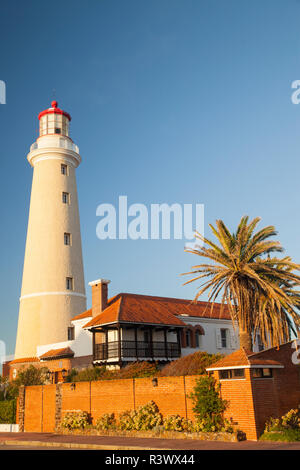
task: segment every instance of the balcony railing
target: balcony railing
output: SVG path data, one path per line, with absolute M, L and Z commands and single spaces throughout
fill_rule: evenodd
M 51 143 L 49 143 L 49 137 L 45 136 L 46 137 L 48 137 L 48 140 L 46 142 L 42 140 L 37 141 L 32 144 L 30 148 L 30 152 L 37 149 L 44 148 L 48 146 L 52 147 L 63 148 L 74 151 L 74 152 L 79 153 L 79 149 L 78 146 L 71 141 L 67 139 L 63 138 L 56 139 L 51 141 Z M 54 136 L 57 137 L 57 135 Z
M 177 342 L 156 342 L 150 343 L 138 341 L 139 342 L 131 341 L 120 341 L 120 349 L 121 359 L 126 358 L 135 358 L 139 359 L 144 358 L 152 358 L 156 359 L 163 358 L 178 358 L 180 355 L 180 349 Z M 96 360 L 119 359 L 119 341 L 105 343 L 95 344 L 94 355 L 94 361 Z

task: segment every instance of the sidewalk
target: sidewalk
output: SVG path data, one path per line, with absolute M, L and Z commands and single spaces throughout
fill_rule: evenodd
M 300 450 L 300 442 L 291 443 L 273 442 L 256 442 L 252 441 L 232 442 L 201 441 L 195 440 L 178 440 L 151 438 L 116 437 L 106 436 L 74 436 L 49 433 L 0 433 L 0 451 L 1 449 L 1 444 L 7 446 L 11 445 L 39 447 L 64 447 L 68 449 L 107 450 L 209 450 Z

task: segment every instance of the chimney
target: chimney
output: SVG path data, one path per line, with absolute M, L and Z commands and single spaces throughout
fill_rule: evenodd
M 95 317 L 101 313 L 106 307 L 107 306 L 108 294 L 108 285 L 111 281 L 103 279 L 99 279 L 89 283 L 89 284 L 92 288 L 92 316 Z

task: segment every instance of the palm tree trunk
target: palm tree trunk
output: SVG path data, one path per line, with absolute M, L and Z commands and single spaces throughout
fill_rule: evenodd
M 251 351 L 251 353 L 253 349 L 252 340 L 252 336 L 250 332 L 246 330 L 239 328 L 239 334 L 240 344 L 240 348 L 244 348 L 247 351 Z

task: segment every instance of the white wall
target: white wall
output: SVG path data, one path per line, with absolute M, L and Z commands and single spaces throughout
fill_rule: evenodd
M 91 317 L 73 321 L 72 322 L 75 328 L 74 333 L 74 340 L 48 344 L 44 345 L 37 346 L 37 357 L 52 349 L 58 349 L 63 348 L 70 347 L 74 353 L 74 357 L 92 355 L 92 333 L 81 328 L 91 319 Z M 67 330 L 66 333 L 67 336 Z
M 216 354 L 218 353 L 227 355 L 239 348 L 238 329 L 234 330 L 231 320 L 205 319 L 207 318 L 186 317 L 182 318 L 182 315 L 181 318 L 186 324 L 190 324 L 191 326 L 200 325 L 204 328 L 205 335 L 200 335 L 200 344 L 199 348 L 189 348 L 191 347 L 182 348 L 182 355 L 184 356 L 193 353 L 198 350 L 207 352 L 212 354 Z M 227 342 L 227 348 L 222 347 L 221 340 L 221 336 L 220 329 L 228 329 Z

